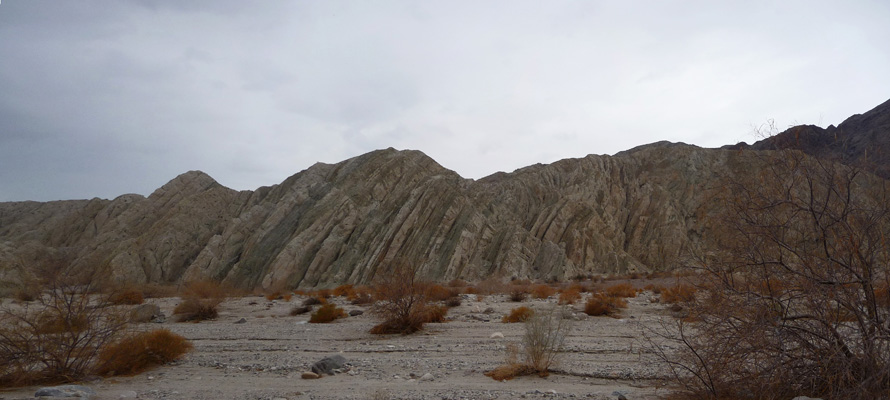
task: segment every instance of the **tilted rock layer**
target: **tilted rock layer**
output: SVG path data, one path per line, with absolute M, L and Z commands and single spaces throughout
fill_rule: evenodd
M 119 282 L 166 283 L 212 279 L 243 288 L 301 288 L 368 283 L 389 271 L 397 258 L 414 264 L 423 278 L 435 280 L 500 278 L 567 279 L 578 275 L 670 269 L 682 261 L 690 249 L 714 246 L 707 233 L 717 222 L 719 203 L 712 200 L 722 178 L 748 174 L 762 166 L 759 151 L 732 149 L 704 149 L 693 146 L 660 142 L 610 156 L 593 155 L 496 174 L 477 181 L 465 179 L 418 151 L 379 150 L 333 165 L 317 164 L 275 186 L 240 192 L 226 188 L 197 170 L 180 175 L 147 197 L 128 194 L 111 200 L 0 203 L 0 284 L 15 286 L 30 273 L 28 267 L 64 259 L 73 271 L 100 269 Z

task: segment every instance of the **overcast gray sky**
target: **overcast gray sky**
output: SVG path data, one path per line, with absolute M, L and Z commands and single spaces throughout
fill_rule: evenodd
M 298 1 L 0 0 L 0 201 L 112 198 L 125 193 L 147 194 L 185 170 L 203 170 L 228 187 L 245 190 L 275 184 L 319 161 L 333 163 L 380 148 L 418 149 L 468 179 L 586 154 L 609 154 L 659 140 L 680 141 L 710 148 L 754 139 L 752 127 L 773 118 L 779 127 L 805 123 L 826 126 L 866 111 L 890 98 L 890 1 L 520 1 Z

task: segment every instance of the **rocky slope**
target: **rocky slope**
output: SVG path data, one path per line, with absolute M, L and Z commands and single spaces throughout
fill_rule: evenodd
M 64 264 L 76 271 L 100 269 L 118 281 L 171 283 L 202 279 L 221 280 L 241 288 L 278 288 L 330 286 L 342 283 L 368 283 L 388 271 L 396 258 L 414 263 L 425 278 L 439 280 L 462 279 L 477 280 L 491 276 L 565 279 L 581 274 L 669 269 L 678 263 L 691 247 L 713 247 L 710 231 L 720 207 L 711 197 L 722 176 L 738 176 L 757 170 L 763 160 L 755 152 L 735 149 L 704 149 L 689 145 L 660 142 L 610 156 L 594 155 L 492 175 L 477 181 L 465 179 L 418 151 L 379 150 L 333 165 L 319 163 L 274 186 L 239 192 L 224 187 L 197 170 L 180 175 L 147 197 L 129 194 L 110 200 L 0 203 L 0 284 L 13 288 L 39 265 Z M 841 125 L 849 148 L 860 146 L 861 135 L 887 136 L 887 102 L 881 111 L 853 117 Z

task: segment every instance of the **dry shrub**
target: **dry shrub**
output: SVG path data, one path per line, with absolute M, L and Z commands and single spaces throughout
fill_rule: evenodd
M 157 330 L 130 335 L 106 347 L 99 353 L 95 373 L 102 376 L 125 375 L 133 375 L 144 371 L 176 360 L 192 349 L 191 343 L 183 337 L 173 333 L 166 329 Z
M 132 288 L 127 288 L 119 291 L 114 292 L 109 295 L 109 303 L 116 305 L 138 305 L 144 303 L 144 297 L 142 291 L 138 289 Z
M 354 294 L 355 290 L 354 286 L 351 284 L 345 284 L 336 287 L 331 291 L 332 296 L 339 297 L 350 297 Z
M 576 291 L 580 293 L 585 293 L 589 291 L 589 286 L 583 284 L 579 282 L 573 282 L 575 283 L 571 283 L 568 287 L 562 289 L 562 291 Z
M 799 396 L 829 399 L 877 400 L 890 397 L 890 309 L 881 306 L 876 292 L 890 275 L 890 182 L 862 172 L 858 168 L 807 156 L 794 151 L 748 153 L 749 161 L 760 165 L 752 175 L 733 175 L 718 183 L 714 195 L 721 220 L 710 234 L 722 245 L 720 251 L 694 254 L 698 294 L 673 297 L 689 300 L 685 305 L 698 321 L 690 324 L 681 319 L 663 331 L 654 349 L 677 346 L 670 354 L 660 353 L 687 397 L 706 398 L 785 400 Z
M 619 314 L 620 309 L 627 308 L 627 302 L 622 298 L 609 296 L 602 293 L 594 293 L 586 303 L 584 311 L 587 315 L 594 316 L 600 316 L 607 315 L 611 316 Z
M 341 318 L 345 318 L 347 316 L 344 310 L 333 304 L 328 303 L 323 305 L 317 310 L 311 314 L 309 323 L 329 323 Z
M 445 300 L 445 306 L 451 308 L 461 306 L 462 302 L 462 298 L 459 296 L 454 296 Z
M 457 288 L 465 288 L 469 286 L 469 284 L 467 281 L 460 279 L 454 279 L 446 284 L 448 287 Z
M 566 312 L 562 307 L 553 307 L 548 310 L 534 312 L 524 323 L 525 330 L 521 343 L 522 362 L 519 362 L 518 357 L 519 350 L 514 346 L 507 346 L 506 363 L 485 374 L 496 380 L 507 380 L 517 376 L 535 373 L 543 377 L 548 375 L 550 369 L 556 361 L 572 328 L 572 320 L 565 318 Z
M 354 305 L 365 305 L 374 303 L 374 297 L 369 293 L 358 293 L 350 299 L 350 303 Z
M 40 289 L 35 286 L 26 286 L 15 291 L 13 298 L 20 302 L 30 302 L 36 300 L 40 295 Z
M 264 296 L 268 302 L 269 301 L 278 300 L 283 299 L 283 294 L 278 291 L 274 291 L 276 292 L 269 293 Z
M 607 287 L 605 290 L 606 295 L 612 297 L 625 298 L 629 298 L 636 297 L 637 291 L 632 285 L 625 283 L 617 284 Z
M 217 282 L 211 281 L 193 281 L 185 284 L 180 297 L 185 298 L 212 299 L 217 299 L 221 301 L 229 296 L 232 291 L 231 289 L 224 286 Z
M 576 288 L 570 288 L 572 289 L 567 289 L 561 292 L 559 298 L 558 303 L 563 305 L 568 304 L 573 304 L 581 298 L 580 290 Z
M 179 291 L 178 287 L 171 285 L 147 284 L 141 286 L 140 289 L 142 293 L 144 298 L 161 298 L 176 297 Z
M 308 313 L 312 310 L 311 307 L 305 306 L 295 306 L 290 310 L 289 315 L 291 316 L 295 316 L 304 314 Z
M 492 277 L 479 282 L 475 286 L 475 294 L 481 294 L 488 295 L 504 293 L 508 290 L 508 285 L 504 283 L 499 279 Z
M 535 298 L 540 299 L 546 299 L 554 295 L 557 291 L 556 289 L 548 285 L 544 284 L 539 284 L 531 287 L 531 293 Z
M 327 299 L 331 297 L 332 297 L 332 291 L 329 289 L 320 289 L 322 290 L 318 290 L 315 292 L 315 296 L 320 298 L 323 299 Z
M 19 305 L 6 303 L 0 310 L 0 387 L 77 381 L 90 373 L 100 350 L 117 339 L 125 332 L 128 320 L 120 308 L 111 306 L 107 297 L 90 295 L 97 288 L 90 277 L 73 280 L 60 267 L 55 274 L 42 277 L 42 283 L 47 291 L 32 302 Z
M 212 320 L 218 318 L 218 306 L 221 302 L 216 299 L 186 298 L 178 305 L 173 309 L 173 317 L 176 322 L 200 322 L 206 320 Z
M 427 306 L 427 290 L 428 284 L 418 281 L 414 267 L 407 260 L 394 260 L 393 265 L 393 272 L 384 275 L 382 280 L 378 283 L 376 296 L 379 301 L 374 304 L 372 312 L 382 318 L 383 322 L 373 327 L 369 333 L 376 334 L 409 334 L 420 330 L 425 322 Z
M 427 300 L 435 302 L 440 301 L 444 301 L 448 299 L 458 295 L 459 291 L 453 288 L 447 288 L 437 284 L 429 284 L 426 289 L 426 294 Z
M 421 320 L 425 323 L 441 323 L 446 322 L 446 318 L 448 311 L 448 307 L 442 306 L 427 306 L 422 313 Z
M 661 302 L 670 304 L 681 303 L 688 303 L 694 301 L 697 290 L 694 286 L 686 284 L 678 284 L 673 286 L 663 288 L 661 291 Z
M 523 306 L 512 309 L 510 313 L 502 318 L 502 322 L 507 323 L 513 323 L 524 322 L 530 318 L 534 314 L 534 310 L 528 307 Z
M 664 289 L 664 286 L 655 284 L 647 284 L 643 289 L 651 292 L 655 294 L 661 294 Z
M 528 295 L 529 290 L 528 286 L 520 285 L 513 285 L 510 291 L 509 296 L 509 300 L 513 302 L 521 302 L 525 301 Z

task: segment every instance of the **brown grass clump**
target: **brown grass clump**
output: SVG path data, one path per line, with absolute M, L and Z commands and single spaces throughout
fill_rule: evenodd
M 482 294 L 489 295 L 501 293 L 506 293 L 508 286 L 500 280 L 492 277 L 484 280 L 478 283 L 474 287 L 475 291 L 474 294 Z
M 557 291 L 552 287 L 548 285 L 544 284 L 538 284 L 531 287 L 531 293 L 535 298 L 540 299 L 546 299 L 554 295 Z
M 460 306 L 462 303 L 462 298 L 459 296 L 454 296 L 445 300 L 445 306 L 451 308 Z
M 144 303 L 144 297 L 142 291 L 134 288 L 129 288 L 116 292 L 112 293 L 109 297 L 109 303 L 116 305 L 138 305 Z
M 664 303 L 674 304 L 675 303 L 685 303 L 695 301 L 695 295 L 697 290 L 694 286 L 686 284 L 678 284 L 676 285 L 662 289 L 661 294 L 661 301 Z
M 326 299 L 332 297 L 332 290 L 328 289 L 320 289 L 322 290 L 318 290 L 315 292 L 315 296 L 322 299 Z
M 511 290 L 509 294 L 509 300 L 513 302 L 521 302 L 525 301 L 528 295 L 529 289 L 527 286 L 514 285 Z
M 179 290 L 176 286 L 170 285 L 151 284 L 141 285 L 139 289 L 142 293 L 144 298 L 160 298 L 177 297 Z
M 329 323 L 341 318 L 345 318 L 347 316 L 344 310 L 333 304 L 328 303 L 322 306 L 317 310 L 311 314 L 309 323 Z
M 434 284 L 430 284 L 426 289 L 426 296 L 429 301 L 444 301 L 455 296 L 459 295 L 459 290 L 452 288 L 447 288 L 440 285 Z
M 448 307 L 442 306 L 428 306 L 423 312 L 421 317 L 424 323 L 441 323 L 446 322 L 446 318 L 448 311 Z
M 503 381 L 510 380 L 516 377 L 534 374 L 536 371 L 531 367 L 527 365 L 516 363 L 508 364 L 501 365 L 490 371 L 484 373 L 484 375 L 492 378 L 497 381 Z
M 655 294 L 661 294 L 664 288 L 662 285 L 650 284 L 648 284 L 642 289 L 650 291 Z
M 96 374 L 104 376 L 123 375 L 133 375 L 157 366 L 165 364 L 176 360 L 192 349 L 191 343 L 183 337 L 164 329 L 154 330 L 154 331 L 138 333 L 124 338 L 104 348 L 99 354 L 95 370 Z
M 469 286 L 469 284 L 467 281 L 460 279 L 455 279 L 447 283 L 448 288 L 449 287 L 456 288 L 465 288 Z
M 214 281 L 193 281 L 186 284 L 181 294 L 181 297 L 186 298 L 213 299 L 219 299 L 221 300 L 227 298 L 231 290 Z
M 611 297 L 624 298 L 629 298 L 636 297 L 637 291 L 632 285 L 625 283 L 617 284 L 610 286 L 605 289 L 605 294 Z
M 355 292 L 354 285 L 350 284 L 346 284 L 335 287 L 331 292 L 332 296 L 339 297 L 351 297 Z
M 187 298 L 173 309 L 173 318 L 178 322 L 197 322 L 215 319 L 218 317 L 218 306 L 221 301 L 214 299 Z
M 602 293 L 596 293 L 586 302 L 584 312 L 591 316 L 615 315 L 623 308 L 627 308 L 627 302 L 622 298 L 616 297 L 612 297 Z
M 576 288 L 571 288 L 565 290 L 560 293 L 558 303 L 562 305 L 569 304 L 573 304 L 581 298 L 580 290 Z
M 508 323 L 515 323 L 524 322 L 530 318 L 534 314 L 534 310 L 528 307 L 522 306 L 511 310 L 510 314 L 503 317 L 501 322 Z

